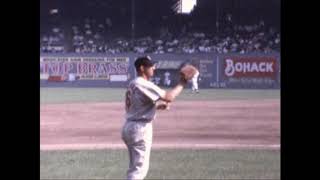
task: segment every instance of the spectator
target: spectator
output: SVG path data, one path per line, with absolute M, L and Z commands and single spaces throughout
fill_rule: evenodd
M 255 24 L 249 25 L 241 25 L 233 24 L 232 19 L 232 15 L 228 14 L 227 20 L 232 23 L 232 28 L 228 30 L 223 30 L 227 27 L 221 27 L 221 33 L 217 34 L 206 33 L 193 30 L 192 21 L 182 26 L 183 32 L 174 36 L 169 30 L 167 26 L 162 26 L 160 29 L 161 32 L 159 36 L 155 36 L 137 37 L 133 43 L 129 42 L 131 40 L 124 38 L 118 38 L 107 30 L 113 26 L 112 22 L 110 17 L 105 18 L 105 22 L 87 18 L 78 21 L 69 26 L 71 29 L 66 29 L 68 26 L 61 27 L 53 24 L 52 29 L 40 37 L 40 51 L 49 53 L 60 52 L 65 52 L 66 47 L 69 43 L 71 46 L 69 52 L 82 53 L 123 53 L 127 52 L 144 53 L 153 53 L 157 54 L 168 53 L 228 53 L 246 53 L 255 52 L 268 53 L 274 51 L 280 51 L 280 33 L 273 27 L 266 27 L 264 21 L 262 20 Z M 71 32 L 70 42 L 67 41 L 65 32 Z M 177 32 L 182 31 L 180 28 Z

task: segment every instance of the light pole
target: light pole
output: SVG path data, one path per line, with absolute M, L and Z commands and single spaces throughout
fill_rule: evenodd
M 219 11 L 218 4 L 218 0 L 216 0 L 216 33 L 219 33 Z
M 131 39 L 132 43 L 133 43 L 135 36 L 135 0 L 131 0 Z

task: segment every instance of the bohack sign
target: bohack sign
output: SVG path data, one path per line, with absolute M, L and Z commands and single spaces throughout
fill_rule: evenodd
M 268 78 L 275 79 L 277 74 L 277 61 L 275 58 L 271 57 L 225 57 L 224 60 L 224 75 L 229 78 Z

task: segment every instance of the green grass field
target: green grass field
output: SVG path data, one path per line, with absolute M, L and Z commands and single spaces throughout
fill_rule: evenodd
M 146 179 L 280 179 L 280 154 L 279 150 L 178 150 L 153 150 L 151 156 L 150 168 Z M 41 179 L 124 179 L 128 164 L 128 156 L 126 150 L 92 150 L 90 151 L 55 151 L 41 152 L 40 165 Z
M 40 95 L 40 104 L 61 103 L 94 102 L 122 102 L 124 98 L 125 90 L 124 88 L 41 88 Z M 254 99 L 280 99 L 280 90 L 255 90 L 225 89 L 204 89 L 198 94 L 192 94 L 189 89 L 185 89 L 180 96 L 177 97 L 177 100 L 210 100 L 231 100 Z
M 150 168 L 147 179 L 280 179 L 280 150 L 190 150 L 152 150 Z M 41 179 L 124 179 L 128 163 L 128 156 L 126 150 L 80 150 L 78 151 L 41 151 L 40 156 L 40 175 Z M 41 88 L 40 100 L 40 104 L 75 103 L 100 102 L 122 102 L 125 90 L 122 88 L 113 89 L 107 88 Z M 280 90 L 237 90 L 207 89 L 201 90 L 200 94 L 191 94 L 190 89 L 186 89 L 176 100 L 187 100 L 191 101 L 196 100 L 224 100 L 269 99 L 280 99 Z

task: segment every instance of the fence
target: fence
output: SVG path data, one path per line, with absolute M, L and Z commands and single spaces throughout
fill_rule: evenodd
M 212 54 L 205 53 L 201 54 L 155 54 L 149 55 L 154 60 L 159 61 L 159 69 L 157 75 L 164 76 L 166 69 L 171 72 L 177 71 L 176 66 L 183 62 L 188 61 L 193 63 L 198 67 L 200 72 L 199 87 L 202 88 L 252 88 L 261 89 L 268 88 L 272 89 L 276 88 L 280 88 L 280 54 Z M 126 54 L 107 55 L 105 54 L 87 54 L 83 55 L 75 54 L 42 54 L 40 57 L 40 86 L 45 87 L 125 87 L 136 75 L 133 64 L 135 59 L 141 54 L 128 53 Z M 175 79 L 174 74 L 173 72 L 173 79 Z

